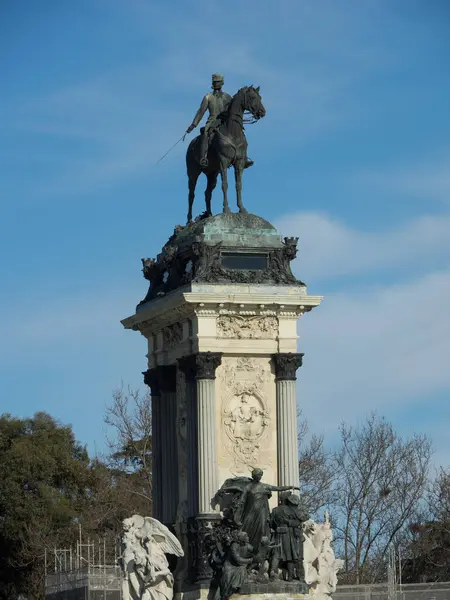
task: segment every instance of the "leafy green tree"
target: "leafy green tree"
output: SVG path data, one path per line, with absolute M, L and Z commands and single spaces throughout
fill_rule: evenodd
M 6 414 L 0 416 L 0 599 L 12 600 L 21 593 L 32 599 L 42 598 L 44 575 L 44 549 L 54 547 L 56 532 L 60 546 L 71 541 L 79 511 L 84 502 L 89 473 L 89 459 L 86 449 L 76 441 L 70 426 L 61 426 L 47 413 L 38 413 L 29 419 L 18 419 Z

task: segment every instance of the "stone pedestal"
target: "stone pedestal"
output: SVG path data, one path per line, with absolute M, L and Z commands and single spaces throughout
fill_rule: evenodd
M 290 269 L 290 261 L 295 257 L 297 240 L 290 237 L 281 242 L 279 234 L 269 223 L 253 215 L 223 214 L 194 223 L 184 228 L 177 228 L 156 260 L 144 259 L 144 275 L 150 282 L 149 292 L 132 316 L 122 321 L 125 328 L 139 331 L 147 340 L 148 348 L 145 381 L 151 388 L 153 409 L 153 437 L 154 517 L 170 525 L 185 523 L 185 530 L 190 531 L 190 583 L 206 583 L 210 574 L 201 541 L 221 516 L 213 501 L 216 491 L 226 479 L 237 475 L 248 476 L 254 466 L 264 469 L 264 481 L 271 484 L 298 486 L 296 372 L 304 356 L 297 353 L 297 320 L 320 303 L 321 297 L 308 295 L 305 284 L 296 280 Z

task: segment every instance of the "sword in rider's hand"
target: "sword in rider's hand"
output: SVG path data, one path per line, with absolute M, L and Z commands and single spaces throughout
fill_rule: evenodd
M 187 134 L 187 132 L 185 132 L 183 136 L 164 154 L 155 164 L 159 164 L 177 145 L 182 141 L 184 141 Z

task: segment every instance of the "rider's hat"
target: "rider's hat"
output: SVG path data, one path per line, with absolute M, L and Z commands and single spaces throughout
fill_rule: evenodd
M 212 75 L 212 82 L 224 82 L 224 78 L 222 74 L 219 74 L 217 73 Z

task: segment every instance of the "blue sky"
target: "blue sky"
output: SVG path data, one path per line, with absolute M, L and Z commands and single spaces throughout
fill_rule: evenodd
M 326 296 L 321 306 L 300 319 L 300 349 L 306 357 L 299 375 L 299 401 L 312 429 L 332 439 L 341 418 L 355 423 L 374 409 L 391 420 L 403 435 L 424 431 L 434 439 L 437 464 L 449 464 L 450 250 L 450 6 L 446 0 L 322 0 L 194 1 L 139 0 L 3 1 L 0 5 L 0 149 L 1 247 L 0 346 L 1 410 L 24 416 L 41 409 L 72 425 L 78 438 L 96 451 L 105 448 L 104 411 L 113 390 L 123 383 L 143 387 L 140 374 L 145 368 L 145 339 L 121 328 L 120 319 L 130 315 L 147 290 L 140 271 L 140 257 L 155 255 L 177 223 L 185 223 L 187 188 L 184 163 L 185 145 L 180 145 L 158 166 L 155 161 L 179 138 L 190 123 L 214 72 L 223 72 L 230 94 L 246 83 L 260 85 L 268 116 L 247 130 L 249 153 L 256 165 L 244 175 L 244 201 L 248 209 L 276 224 L 283 235 L 299 235 L 300 252 L 294 268 L 312 293 Z M 203 211 L 201 185 L 194 210 Z M 220 191 L 214 198 L 214 211 L 221 211 Z

